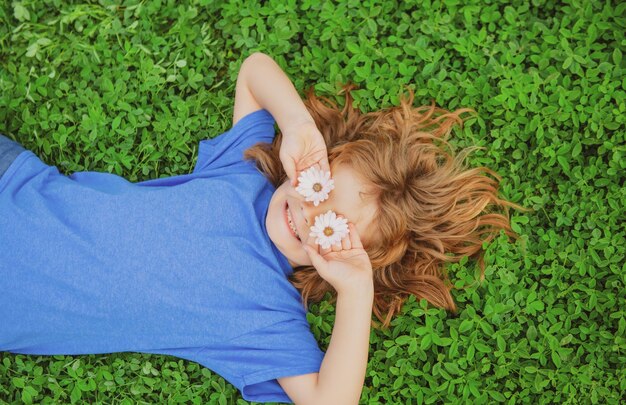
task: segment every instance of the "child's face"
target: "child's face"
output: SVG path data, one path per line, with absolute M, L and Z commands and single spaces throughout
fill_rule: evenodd
M 365 191 L 365 184 L 357 177 L 356 172 L 346 165 L 337 166 L 331 166 L 331 174 L 334 181 L 334 189 L 330 191 L 328 199 L 319 203 L 317 207 L 311 202 L 305 201 L 303 196 L 298 193 L 288 180 L 277 188 L 270 202 L 266 219 L 266 226 L 270 239 L 287 258 L 292 267 L 307 265 L 312 265 L 310 260 L 303 248 L 304 243 L 317 249 L 314 237 L 310 236 L 310 227 L 315 224 L 315 217 L 325 213 L 329 210 L 333 210 L 338 217 L 342 217 L 355 224 L 364 246 L 374 231 L 370 227 L 377 209 L 372 201 L 364 202 L 359 193 Z M 291 213 L 291 217 L 301 240 L 294 237 L 287 221 L 287 208 Z

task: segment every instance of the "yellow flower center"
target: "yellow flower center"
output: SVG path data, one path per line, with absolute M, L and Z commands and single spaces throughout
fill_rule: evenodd
M 322 187 L 320 183 L 315 183 L 313 186 L 313 190 L 316 192 L 318 192 L 322 190 Z
M 326 236 L 330 236 L 334 234 L 334 232 L 332 228 L 330 227 L 326 227 L 323 232 Z

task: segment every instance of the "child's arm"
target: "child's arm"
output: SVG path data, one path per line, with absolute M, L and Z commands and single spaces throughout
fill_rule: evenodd
M 308 246 L 304 247 L 313 265 L 321 277 L 331 284 L 337 293 L 336 317 L 331 340 L 318 373 L 314 373 L 277 379 L 279 383 L 292 400 L 298 405 L 336 404 L 341 405 L 358 404 L 363 386 L 367 364 L 371 318 L 374 295 L 373 270 L 371 262 L 364 248 L 359 234 L 354 224 L 348 221 L 349 233 L 342 238 L 340 251 L 336 247 Z
M 319 373 L 278 378 L 278 382 L 296 405 L 317 405 L 321 404 L 340 405 L 358 404 L 363 386 L 367 365 L 371 319 L 374 291 L 373 287 L 365 286 L 351 292 L 339 293 L 337 297 L 336 316 L 330 343 L 320 369 Z M 312 376 L 317 376 L 317 380 L 313 386 Z
M 323 136 L 290 80 L 272 58 L 262 53 L 257 52 L 247 57 L 242 64 L 237 79 L 233 120 L 233 127 L 239 119 L 248 114 L 263 108 L 269 111 L 278 123 L 282 137 L 280 148 L 280 158 L 287 176 L 295 188 L 302 171 L 314 165 L 325 172 L 330 172 L 327 147 Z
M 319 372 L 302 375 L 278 378 L 278 382 L 296 405 L 335 405 L 358 404 L 363 386 L 367 363 L 374 290 L 373 285 L 370 280 L 361 286 L 353 285 L 337 294 L 336 317 L 331 340 Z M 272 58 L 262 53 L 257 52 L 247 57 L 241 66 L 237 83 L 237 91 L 233 123 L 248 113 L 260 108 L 268 109 L 284 134 L 290 128 L 313 120 L 290 80 Z
M 239 71 L 236 88 L 236 95 L 233 120 L 233 125 L 241 118 L 249 113 L 261 108 L 268 110 L 275 119 L 282 133 L 285 133 L 288 128 L 309 121 L 314 121 L 290 80 L 272 58 L 265 54 L 256 52 L 246 58 L 242 64 Z
M 371 318 L 374 292 L 373 288 L 366 288 L 353 294 L 337 295 L 336 316 L 330 343 L 320 369 L 318 380 L 317 404 L 358 404 L 363 386 L 366 371 L 368 355 Z

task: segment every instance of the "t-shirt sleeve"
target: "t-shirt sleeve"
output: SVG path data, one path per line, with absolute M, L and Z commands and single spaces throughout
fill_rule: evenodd
M 243 154 L 245 150 L 259 142 L 264 142 L 271 143 L 275 135 L 275 120 L 271 113 L 265 109 L 260 109 L 240 118 L 232 128 L 217 137 L 200 141 L 197 161 L 193 171 L 194 173 L 206 170 L 210 170 L 222 167 L 226 167 L 243 161 Z
M 291 320 L 277 323 L 234 338 L 223 344 L 203 348 L 195 356 L 195 361 L 216 372 L 236 387 L 246 401 L 267 402 L 293 402 L 279 384 L 276 378 L 319 372 L 325 353 L 321 351 L 307 322 Z

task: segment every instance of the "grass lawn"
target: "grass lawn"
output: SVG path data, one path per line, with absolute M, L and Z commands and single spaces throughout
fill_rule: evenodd
M 471 287 L 452 292 L 460 311 L 457 319 L 412 297 L 388 331 L 372 330 L 370 355 L 361 404 L 502 403 L 617 404 L 626 397 L 626 297 L 625 224 L 626 4 L 615 1 L 458 0 L 414 2 L 368 1 L 250 1 L 246 2 L 131 0 L 118 7 L 114 1 L 18 0 L 0 3 L 0 132 L 14 139 L 65 174 L 80 171 L 112 172 L 134 182 L 192 172 L 199 140 L 219 135 L 231 126 L 235 81 L 241 60 L 256 50 L 273 56 L 301 92 L 313 84 L 318 93 L 343 102 L 336 94 L 339 82 L 356 82 L 355 103 L 364 113 L 399 104 L 401 86 L 408 84 L 416 91 L 415 105 L 428 105 L 432 99 L 443 109 L 473 107 L 479 114 L 450 136 L 454 146 L 485 146 L 470 156 L 469 163 L 491 167 L 502 176 L 501 196 L 533 210 L 527 213 L 512 212 L 512 226 L 523 238 L 513 243 L 502 236 L 486 246 L 486 279 L 476 282 L 477 263 L 465 260 L 448 268 L 454 285 Z M 246 404 L 236 389 L 216 373 L 196 363 L 172 357 L 132 353 L 72 356 L 27 356 L 1 352 L 0 357 L 0 403 L 141 403 Z M 322 351 L 329 345 L 335 310 L 325 301 L 312 307 L 308 319 Z

